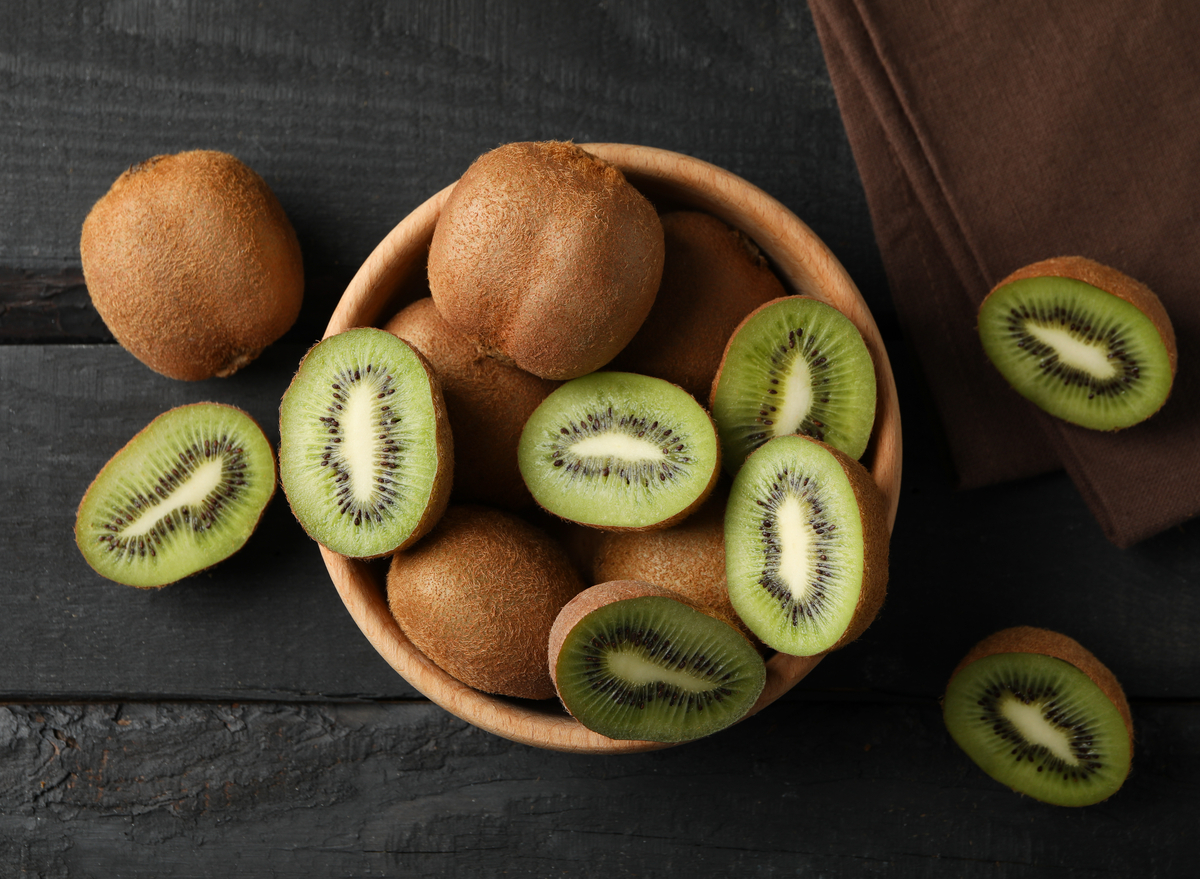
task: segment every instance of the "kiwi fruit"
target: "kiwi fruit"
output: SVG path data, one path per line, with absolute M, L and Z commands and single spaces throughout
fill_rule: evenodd
M 743 622 L 769 647 L 791 655 L 814 656 L 843 647 L 858 637 L 876 617 L 886 595 L 889 535 L 886 500 L 870 474 L 860 463 L 837 449 L 804 435 L 774 437 L 752 453 L 734 479 L 726 509 L 725 536 L 727 586 L 731 603 Z
M 766 672 L 762 656 L 735 627 L 693 606 L 668 589 L 635 581 L 615 581 L 596 585 L 580 593 L 560 611 L 551 631 L 547 650 L 557 692 L 566 710 L 588 729 L 613 739 L 673 743 L 693 740 L 720 731 L 747 715 L 765 686 Z
M 91 483 L 78 506 L 74 539 L 87 562 L 99 574 L 117 582 L 141 588 L 158 588 L 208 568 L 236 553 L 252 535 L 277 485 L 273 449 L 256 421 L 246 412 L 228 405 L 207 402 L 175 407 L 154 419 L 111 458 Z
M 454 186 L 436 224 L 428 257 L 428 281 L 437 309 L 454 328 L 477 341 L 489 353 L 540 377 L 565 380 L 589 373 L 607 364 L 633 337 L 651 309 L 661 278 L 664 248 L 662 226 L 653 205 L 629 183 L 619 169 L 567 141 L 508 143 L 477 158 Z
M 1177 364 L 1176 340 L 1171 322 L 1160 300 L 1149 288 L 1117 270 L 1083 257 L 1074 256 L 1048 259 L 1020 269 L 998 283 L 979 306 L 978 333 L 987 356 L 1014 390 L 1048 413 L 1072 424 L 1100 431 L 1116 431 L 1144 421 L 1159 410 L 1170 395 Z
M 813 437 L 857 460 L 865 453 L 874 423 L 876 402 L 876 378 L 872 359 L 858 328 L 835 307 L 805 296 L 791 296 L 773 300 L 748 314 L 729 339 L 711 391 L 710 408 L 718 427 L 726 469 L 735 474 L 749 453 L 774 437 L 798 434 Z
M 262 178 L 232 155 L 218 151 L 198 150 L 152 157 L 124 171 L 88 213 L 82 227 L 80 250 L 84 277 L 93 305 L 118 342 L 148 367 L 168 377 L 191 381 L 230 375 L 248 363 L 292 326 L 300 311 L 305 286 L 299 241 L 276 196 Z
M 474 505 L 456 505 L 449 507 L 436 528 L 415 546 L 392 555 L 387 577 L 388 604 L 394 618 L 414 645 L 446 672 L 468 686 L 493 694 L 532 699 L 553 698 L 555 691 L 546 661 L 546 646 L 552 626 L 561 608 L 585 587 L 563 550 L 548 535 L 512 513 Z
M 1019 792 L 1048 803 L 1065 806 L 1085 806 L 1107 799 L 1121 787 L 1130 770 L 1133 747 L 1133 724 L 1127 701 L 1116 676 L 1093 655 L 1071 637 L 1044 629 L 1023 626 L 1003 630 L 977 644 L 953 671 L 943 701 L 944 721 L 954 741 L 993 779 Z
M 383 327 L 406 341 L 429 361 L 441 384 L 452 433 L 455 439 L 456 462 L 452 502 L 480 503 L 517 511 L 532 505 L 533 500 L 521 476 L 517 460 L 517 446 L 525 421 L 559 382 L 539 378 L 508 363 L 484 355 L 476 344 L 449 326 L 439 314 L 430 296 L 415 301 L 400 311 Z
M 566 382 L 541 403 L 526 422 L 518 447 L 518 462 L 523 477 L 537 503 L 552 514 L 585 525 L 612 530 L 666 527 L 686 517 L 710 494 L 720 473 L 720 450 L 712 419 L 696 400 L 684 390 L 661 379 L 620 372 L 598 372 Z
M 347 330 L 322 340 L 307 352 L 280 403 L 280 479 L 291 508 L 305 531 L 323 546 L 344 556 L 363 558 L 382 557 L 413 542 L 429 531 L 447 507 L 453 476 L 453 443 L 440 384 L 425 360 L 404 341 L 381 329 L 363 327 Z
M 613 369 L 655 376 L 673 382 L 706 403 L 728 339 L 747 314 L 769 301 L 788 295 L 758 247 L 743 233 L 708 213 L 679 210 L 661 215 L 665 248 L 662 279 L 651 312 L 634 338 L 610 364 Z
M 589 571 L 595 581 L 635 580 L 654 584 L 671 590 L 706 611 L 736 626 L 753 640 L 757 640 L 733 610 L 726 585 L 725 536 L 724 522 L 727 492 L 716 490 L 693 515 L 668 528 L 646 531 L 600 532 Z

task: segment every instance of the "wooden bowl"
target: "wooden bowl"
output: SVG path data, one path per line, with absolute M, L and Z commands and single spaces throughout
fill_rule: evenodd
M 900 416 L 893 374 L 878 328 L 854 283 L 822 241 L 789 210 L 747 181 L 708 163 L 684 155 L 648 147 L 617 144 L 581 144 L 587 150 L 618 166 L 632 183 L 662 209 L 687 208 L 709 212 L 746 233 L 757 243 L 788 290 L 822 299 L 843 311 L 859 328 L 874 359 L 878 392 L 877 415 L 871 443 L 863 459 L 890 502 L 889 527 L 894 524 L 899 495 L 901 464 Z M 557 702 L 533 702 L 486 695 L 451 678 L 410 643 L 388 611 L 381 565 L 346 558 L 321 547 L 331 577 L 348 610 L 371 644 L 412 686 L 441 707 L 483 729 L 521 743 L 567 752 L 622 753 L 668 747 L 662 743 L 613 740 L 589 731 L 563 711 Z M 428 294 L 424 261 L 440 211 L 453 185 L 435 194 L 397 225 L 369 256 L 349 284 L 325 332 L 326 337 L 354 327 L 382 325 L 403 305 Z M 797 684 L 822 658 L 776 654 L 767 661 L 767 685 L 751 713 L 761 710 Z

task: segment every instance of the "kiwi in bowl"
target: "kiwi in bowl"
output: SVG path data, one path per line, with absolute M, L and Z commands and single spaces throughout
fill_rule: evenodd
M 780 203 L 742 178 L 704 161 L 669 151 L 637 145 L 599 143 L 578 145 L 615 168 L 663 214 L 677 210 L 700 211 L 716 217 L 754 242 L 779 278 L 787 294 L 812 297 L 835 307 L 856 326 L 871 356 L 876 386 L 876 416 L 861 462 L 882 491 L 888 532 L 895 521 L 901 474 L 900 414 L 893 375 L 881 335 L 861 294 L 838 260 L 810 228 Z M 322 547 L 324 562 L 345 606 L 371 644 L 398 673 L 431 701 L 478 727 L 517 742 L 553 750 L 582 753 L 622 753 L 668 747 L 671 743 L 615 739 L 588 729 L 554 701 L 534 701 L 487 694 L 454 678 L 413 645 L 388 609 L 385 563 L 351 558 Z M 406 305 L 431 294 L 426 269 L 436 224 L 454 189 L 454 184 L 433 195 L 404 219 L 377 246 L 348 285 L 326 329 L 326 337 L 360 326 L 383 326 Z M 798 656 L 777 652 L 767 657 L 765 685 L 746 716 L 757 712 L 787 692 L 819 663 L 824 655 Z

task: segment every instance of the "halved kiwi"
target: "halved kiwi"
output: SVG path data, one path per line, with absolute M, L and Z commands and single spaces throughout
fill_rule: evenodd
M 749 314 L 730 337 L 712 389 L 710 407 L 719 431 L 726 469 L 735 474 L 748 454 L 773 437 L 799 434 L 816 438 L 858 460 L 865 453 L 875 419 L 876 381 L 872 358 L 857 327 L 835 307 L 805 296 L 791 296 L 772 300 Z
M 1053 416 L 1087 428 L 1109 431 L 1123 429 L 1145 420 L 1160 409 L 1170 394 L 1176 367 L 1176 343 L 1171 323 L 1160 300 L 1149 288 L 1115 269 L 1082 257 L 1060 257 L 1026 266 L 998 283 L 979 307 L 978 330 L 986 354 L 1013 389 Z
M 839 648 L 857 638 L 874 619 L 886 595 L 889 535 L 884 496 L 867 470 L 848 455 L 807 436 L 784 436 L 770 440 L 750 455 L 734 480 L 726 509 L 725 530 L 727 583 L 731 604 L 746 624 L 766 645 L 790 655 L 811 656 Z
M 1121 787 L 1131 766 L 1133 729 L 1127 700 L 1114 674 L 1075 640 L 1057 632 L 1030 627 L 1016 627 L 996 633 L 975 646 L 953 672 L 943 702 L 944 720 L 953 739 L 989 776 L 1021 793 L 1055 805 L 1084 806 L 1107 799 Z
M 143 588 L 161 587 L 214 565 L 242 547 L 256 527 L 277 483 L 273 449 L 256 421 L 243 410 L 219 403 L 199 403 L 177 407 L 157 417 L 115 454 L 95 478 L 78 506 L 75 539 L 85 559 L 99 574 L 117 582 Z
M 559 697 L 569 712 L 587 728 L 613 739 L 664 742 L 688 741 L 717 732 L 747 715 L 765 685 L 766 669 L 762 658 L 748 640 L 732 626 L 695 608 L 670 590 L 637 581 L 614 581 L 594 586 L 580 593 L 562 609 L 554 623 L 549 640 L 549 659 Z
M 433 526 L 446 508 L 452 479 L 453 449 L 443 398 L 438 381 L 419 354 L 398 337 L 377 328 L 355 328 L 330 337 L 309 349 L 283 396 L 280 409 L 280 478 L 293 512 L 306 532 L 325 547 L 349 557 L 371 558 L 386 555 L 417 540 Z
M 599 372 L 566 382 L 543 401 L 526 422 L 517 451 L 521 474 L 538 504 L 556 516 L 590 526 L 614 530 L 665 527 L 685 517 L 709 495 L 720 473 L 720 450 L 712 419 L 696 400 L 684 390 L 661 379 L 621 372 Z

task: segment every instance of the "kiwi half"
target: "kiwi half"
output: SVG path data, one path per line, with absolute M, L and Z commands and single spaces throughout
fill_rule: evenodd
M 198 403 L 169 410 L 152 421 L 111 458 L 91 484 L 78 507 L 74 538 L 86 560 L 98 574 L 117 582 L 143 588 L 161 587 L 207 568 L 237 552 L 251 536 L 276 488 L 274 451 L 255 419 L 240 409 L 219 403 Z
M 720 435 L 726 469 L 735 474 L 749 453 L 773 437 L 798 434 L 816 438 L 856 459 L 865 452 L 875 419 L 876 381 L 872 358 L 858 329 L 842 312 L 825 303 L 802 295 L 776 299 L 751 312 L 730 337 L 712 388 L 710 407 Z
M 720 450 L 712 419 L 696 400 L 684 390 L 661 379 L 621 372 L 599 372 L 566 382 L 541 403 L 526 422 L 517 450 L 521 474 L 538 504 L 555 515 L 582 524 L 607 529 L 640 529 L 664 527 L 682 519 L 708 497 L 720 473 Z
M 400 338 L 377 328 L 355 328 L 329 337 L 308 350 L 282 399 L 280 410 L 280 479 L 293 512 L 306 532 L 325 547 L 349 557 L 371 558 L 386 555 L 417 540 L 431 528 L 446 509 L 453 476 L 453 445 L 439 382 L 419 354 Z
M 1046 412 L 1068 422 L 1096 430 L 1114 431 L 1142 422 L 1160 409 L 1170 394 L 1176 367 L 1175 334 L 1162 302 L 1148 287 L 1114 269 L 1082 257 L 1061 257 L 1029 265 L 1001 281 L 984 300 L 979 309 L 978 330 L 986 355 L 1015 390 Z
M 695 608 L 670 590 L 637 581 L 613 581 L 586 589 L 565 606 L 556 619 L 549 640 L 549 659 L 557 690 L 566 709 L 584 726 L 610 738 L 674 743 L 692 740 L 721 730 L 747 715 L 765 686 L 765 662 L 748 640 L 732 626 Z
M 1056 632 L 1030 627 L 1016 627 L 999 632 L 975 646 L 953 672 L 943 700 L 944 720 L 953 739 L 989 776 L 1021 793 L 1055 805 L 1084 806 L 1107 799 L 1121 787 L 1130 770 L 1133 742 L 1132 720 L 1124 693 L 1113 673 L 1075 640 Z
M 768 646 L 790 655 L 811 656 L 842 647 L 857 638 L 875 618 L 886 593 L 889 536 L 884 495 L 862 465 L 845 454 L 807 436 L 789 436 L 773 438 L 751 454 L 735 478 L 726 507 L 725 530 L 727 587 L 732 605 L 746 625 Z

